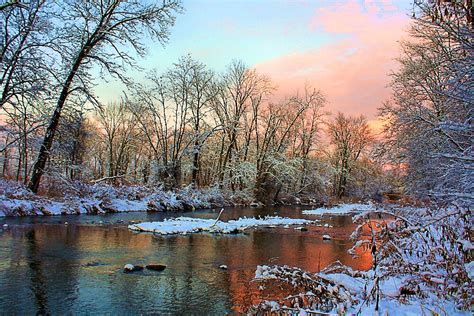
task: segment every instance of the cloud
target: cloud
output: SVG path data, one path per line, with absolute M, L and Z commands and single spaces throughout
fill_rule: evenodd
M 333 113 L 340 111 L 353 115 L 363 114 L 370 119 L 375 119 L 378 107 L 389 97 L 390 92 L 387 86 L 390 80 L 389 73 L 398 67 L 394 59 L 399 56 L 399 40 L 403 38 L 408 26 L 408 18 L 404 12 L 394 11 L 393 5 L 387 1 L 366 1 L 362 4 L 353 0 L 343 4 L 337 4 L 316 9 L 314 14 L 307 27 L 315 32 L 322 31 L 339 38 L 334 41 L 313 49 L 302 51 L 297 51 L 266 61 L 255 66 L 260 71 L 270 76 L 279 87 L 276 97 L 286 96 L 303 89 L 306 83 L 323 91 L 329 102 L 328 109 Z

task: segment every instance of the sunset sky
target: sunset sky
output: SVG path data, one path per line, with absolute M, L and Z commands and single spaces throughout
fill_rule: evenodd
M 178 16 L 167 47 L 148 41 L 149 55 L 138 63 L 145 69 L 156 68 L 162 72 L 181 56 L 189 53 L 195 58 L 203 62 L 216 72 L 222 71 L 234 59 L 239 59 L 269 76 L 278 88 L 275 98 L 286 96 L 304 88 L 305 84 L 320 89 L 326 96 L 329 102 L 327 109 L 332 112 L 341 111 L 350 114 L 363 114 L 373 121 L 380 105 L 389 95 L 388 85 L 390 71 L 396 68 L 395 58 L 399 55 L 399 40 L 406 37 L 412 0 L 276 0 L 184 0 L 185 13 Z M 97 89 L 102 100 L 117 100 L 120 96 L 114 83 L 102 84 Z M 140 78 L 143 73 L 136 72 L 133 76 Z

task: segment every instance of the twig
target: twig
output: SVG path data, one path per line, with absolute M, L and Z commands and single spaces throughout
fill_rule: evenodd
M 94 184 L 104 181 L 109 180 L 120 178 L 126 177 L 124 176 L 126 175 L 116 175 L 118 176 L 114 176 L 104 177 L 96 180 L 92 180 L 91 183 Z
M 222 208 L 218 215 L 218 216 L 214 224 L 209 227 L 209 228 L 215 226 L 216 226 L 216 225 L 218 222 L 222 213 L 223 213 L 224 209 L 225 208 Z

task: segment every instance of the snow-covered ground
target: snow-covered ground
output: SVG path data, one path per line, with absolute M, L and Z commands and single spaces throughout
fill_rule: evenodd
M 323 207 L 315 209 L 309 210 L 304 210 L 302 214 L 311 215 L 335 214 L 346 214 L 350 213 L 367 211 L 376 209 L 375 205 L 371 203 L 366 204 L 354 203 L 350 203 L 348 204 L 342 204 L 327 208 L 328 207 Z
M 459 310 L 456 306 L 456 301 L 440 298 L 428 292 L 422 298 L 411 295 L 405 295 L 401 290 L 408 277 L 393 277 L 381 280 L 375 285 L 373 272 L 355 272 L 349 268 L 343 273 L 309 273 L 297 268 L 293 268 L 286 266 L 269 266 L 263 265 L 257 267 L 254 280 L 262 285 L 259 287 L 262 292 L 267 290 L 266 284 L 278 282 L 286 283 L 296 290 L 305 290 L 301 293 L 285 293 L 281 299 L 270 301 L 266 300 L 253 307 L 252 313 L 287 311 L 292 311 L 292 315 L 330 314 L 359 315 L 439 315 L 472 315 L 467 311 Z M 379 296 L 378 313 L 375 312 L 377 291 Z M 305 306 L 296 300 L 311 302 L 310 306 Z M 297 302 L 291 308 L 289 302 Z
M 214 188 L 196 190 L 189 187 L 175 191 L 164 191 L 160 188 L 151 188 L 136 186 L 115 187 L 103 184 L 90 185 L 86 184 L 77 184 L 62 190 L 55 198 L 49 198 L 31 193 L 23 186 L 14 182 L 0 180 L 0 216 L 56 215 L 67 214 L 99 214 L 119 212 L 150 211 L 171 211 L 200 209 L 229 205 L 230 203 L 218 189 Z
M 244 229 L 261 226 L 275 226 L 298 225 L 311 224 L 315 222 L 313 221 L 302 219 L 284 218 L 276 216 L 268 216 L 264 218 L 250 218 L 244 217 L 237 220 L 232 220 L 225 222 L 219 220 L 184 217 L 180 217 L 157 222 L 145 222 L 137 224 L 129 225 L 129 229 L 137 231 L 150 232 L 163 235 L 172 234 L 182 234 L 199 232 L 224 233 L 231 233 L 244 231 Z
M 349 252 L 356 255 L 355 249 L 372 254 L 374 265 L 370 271 L 355 271 L 339 263 L 329 266 L 321 273 L 310 273 L 299 268 L 258 266 L 256 272 L 256 280 L 264 283 L 259 288 L 265 290 L 266 279 L 273 284 L 280 282 L 290 285 L 290 290 L 280 295 L 269 296 L 267 292 L 261 297 L 272 297 L 272 301 L 263 301 L 253 307 L 253 313 L 284 310 L 307 315 L 308 311 L 345 314 L 352 313 L 367 315 L 373 314 L 378 303 L 378 315 L 471 315 L 472 309 L 474 269 L 472 231 L 473 220 L 471 212 L 472 206 L 453 205 L 449 206 L 414 207 L 390 205 L 375 210 L 368 210 L 354 216 L 353 220 L 358 225 L 352 235 L 355 245 Z M 384 215 L 389 215 L 388 219 L 384 220 Z

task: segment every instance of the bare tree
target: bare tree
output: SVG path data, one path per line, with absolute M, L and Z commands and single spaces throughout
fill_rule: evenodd
M 16 177 L 17 181 L 22 177 L 25 184 L 27 183 L 29 174 L 29 154 L 36 148 L 32 148 L 41 134 L 46 124 L 45 122 L 46 114 L 49 109 L 45 104 L 37 103 L 32 103 L 30 99 L 19 97 L 15 105 L 16 106 L 6 106 L 2 109 L 6 116 L 5 123 L 7 124 L 11 141 L 6 143 L 6 146 L 1 150 L 7 153 L 11 146 L 17 146 L 17 168 Z
M 206 69 L 206 66 L 202 63 L 191 60 L 192 69 L 191 92 L 191 101 L 190 108 L 191 114 L 190 118 L 191 122 L 191 126 L 193 133 L 192 137 L 194 140 L 192 150 L 192 182 L 193 186 L 199 186 L 200 164 L 200 157 L 202 148 L 207 140 L 220 126 L 212 126 L 212 121 L 209 120 L 208 115 L 211 110 L 212 103 L 216 96 L 218 91 L 216 85 L 214 75 L 212 71 Z
M 28 101 L 33 103 L 39 100 L 46 100 L 50 91 L 56 86 L 51 80 L 52 75 L 49 69 L 51 65 L 51 58 L 47 51 L 53 48 L 50 34 L 52 28 L 50 22 L 52 15 L 51 6 L 46 4 L 46 0 L 33 0 L 21 6 L 19 2 L 6 3 L 4 8 L 0 12 L 0 45 L 0 108 L 6 105 L 14 106 L 18 103 Z
M 191 69 L 187 68 L 186 63 L 179 63 L 163 75 L 153 71 L 147 76 L 148 85 L 136 85 L 129 105 L 131 110 L 134 114 L 145 136 L 154 156 L 155 168 L 161 181 L 165 182 L 165 187 L 169 189 L 179 186 L 181 181 L 181 160 L 191 143 L 187 129 L 189 118 L 191 73 Z
M 224 131 L 225 135 L 222 139 L 222 153 L 219 157 L 220 186 L 224 184 L 225 175 L 228 171 L 232 189 L 235 190 L 235 182 L 232 169 L 238 162 L 239 145 L 238 141 L 246 113 L 253 108 L 253 113 L 258 112 L 258 106 L 263 98 L 271 93 L 272 87 L 268 78 L 259 74 L 254 70 L 247 68 L 241 61 L 233 61 L 223 76 L 219 92 L 213 106 L 216 115 Z M 254 127 L 247 130 L 250 134 L 256 126 L 255 121 L 253 121 Z M 228 169 L 228 163 L 234 164 Z
M 126 53 L 125 47 L 132 47 L 138 54 L 142 55 L 146 52 L 141 42 L 141 36 L 146 32 L 159 41 L 164 43 L 167 39 L 169 27 L 174 23 L 174 13 L 180 10 L 179 2 L 174 0 L 165 1 L 161 4 L 151 3 L 137 0 L 127 1 L 114 0 L 98 1 L 64 1 L 58 11 L 62 13 L 60 22 L 65 26 L 60 30 L 60 38 L 63 42 L 62 47 L 62 54 L 66 69 L 60 93 L 35 164 L 33 170 L 31 179 L 28 186 L 33 192 L 37 192 L 52 145 L 64 105 L 71 94 L 77 92 L 84 92 L 91 96 L 89 87 L 91 79 L 90 68 L 94 63 L 98 64 L 111 74 L 127 82 L 127 79 L 123 72 L 123 63 L 133 65 L 133 58 Z
M 339 112 L 332 122 L 328 122 L 328 133 L 331 143 L 334 147 L 332 155 L 333 166 L 335 170 L 333 193 L 340 198 L 345 194 L 349 177 L 355 165 L 362 153 L 366 150 L 373 140 L 369 127 L 366 120 L 363 116 L 357 117 L 349 117 Z
M 26 4 L 17 0 L 15 0 L 1 4 L 0 5 L 0 11 L 6 10 L 7 8 L 12 7 L 19 7 L 26 8 L 27 6 Z
M 139 132 L 137 125 L 136 117 L 129 112 L 127 106 L 122 102 L 120 103 L 111 103 L 104 107 L 98 110 L 96 116 L 103 133 L 101 137 L 107 153 L 107 177 L 112 180 L 115 180 L 119 177 L 123 177 L 127 175 L 127 171 L 132 158 L 133 152 L 137 152 L 138 145 L 141 141 Z M 114 183 L 115 181 L 110 181 Z
M 295 171 L 299 162 L 295 161 L 301 158 L 307 157 L 314 143 L 317 130 L 317 125 L 322 114 L 321 109 L 325 102 L 323 97 L 319 91 L 307 87 L 303 95 L 297 95 L 290 98 L 282 103 L 269 105 L 268 108 L 259 115 L 259 121 L 255 136 L 256 164 L 257 174 L 256 178 L 255 191 L 256 198 L 260 201 L 272 201 L 277 200 L 278 195 L 288 178 L 292 178 L 290 183 L 295 183 L 299 173 Z M 298 146 L 303 146 L 301 155 L 294 152 L 295 147 L 299 137 L 294 135 L 300 135 L 302 141 Z M 312 120 L 310 129 L 311 139 L 307 139 L 308 136 L 300 124 L 305 125 Z M 291 160 L 287 159 L 292 155 L 297 155 L 296 159 Z M 283 169 L 288 169 L 289 174 Z

